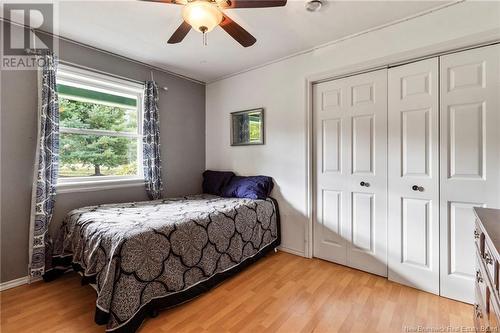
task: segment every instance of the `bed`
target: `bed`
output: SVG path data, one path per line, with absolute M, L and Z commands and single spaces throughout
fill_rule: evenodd
M 99 324 L 106 324 L 106 331 L 119 332 L 134 332 L 148 315 L 154 315 L 158 311 L 190 300 L 236 273 L 277 247 L 280 243 L 280 226 L 278 205 L 274 199 L 258 200 L 220 197 L 211 195 L 198 195 L 179 198 L 152 201 L 102 205 L 81 208 L 71 211 L 65 219 L 55 244 L 56 255 L 71 260 L 74 269 L 82 274 L 82 282 L 89 283 L 95 288 L 97 295 L 95 321 Z

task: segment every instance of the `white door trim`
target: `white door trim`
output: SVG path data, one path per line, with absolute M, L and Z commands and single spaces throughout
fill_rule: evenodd
M 306 162 L 306 175 L 305 179 L 306 191 L 306 215 L 308 223 L 304 226 L 305 230 L 304 249 L 305 249 L 304 256 L 308 258 L 313 258 L 313 231 L 315 197 L 314 172 L 313 143 L 314 139 L 313 126 L 312 88 L 314 84 L 324 81 L 333 80 L 344 77 L 351 76 L 384 68 L 388 68 L 408 63 L 430 58 L 494 44 L 500 43 L 500 31 L 496 29 L 443 43 L 434 44 L 428 47 L 414 50 L 393 55 L 324 72 L 314 74 L 306 76 L 304 80 L 305 106 L 305 126 L 306 140 L 305 144 Z

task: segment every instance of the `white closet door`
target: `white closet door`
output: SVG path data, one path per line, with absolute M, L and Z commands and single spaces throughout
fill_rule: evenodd
M 314 255 L 321 258 L 350 266 L 383 276 L 387 276 L 387 200 L 387 69 L 315 85 L 314 90 L 314 119 L 316 175 L 316 208 L 314 232 Z
M 344 80 L 336 80 L 313 86 L 313 109 L 315 141 L 314 158 L 316 162 L 315 172 L 316 180 L 316 204 L 314 234 L 314 256 L 341 264 L 346 265 L 346 245 L 345 224 L 347 220 L 348 204 L 349 200 L 348 183 L 349 172 L 348 165 L 347 144 L 349 121 L 348 117 L 349 111 L 348 95 Z
M 439 295 L 439 133 L 438 57 L 389 69 L 388 84 L 389 88 L 388 123 L 389 140 L 388 145 L 388 200 L 389 279 L 407 285 Z
M 440 184 L 441 194 L 440 209 L 441 295 L 467 302 L 473 302 L 474 256 L 473 228 L 474 224 L 473 206 L 500 208 L 499 195 L 500 115 L 499 104 L 500 88 L 500 46 L 496 45 L 444 56 L 440 58 L 441 132 L 441 176 Z
M 350 77 L 347 83 L 350 105 L 349 113 L 350 133 L 348 146 L 350 176 L 349 180 L 350 204 L 348 213 L 349 217 L 345 232 L 348 236 L 347 251 L 347 261 L 349 266 L 387 277 L 387 69 L 374 72 Z

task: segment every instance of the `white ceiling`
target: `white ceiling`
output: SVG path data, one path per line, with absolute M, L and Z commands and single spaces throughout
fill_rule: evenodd
M 444 4 L 444 1 L 337 1 L 329 0 L 320 12 L 307 12 L 304 7 L 305 0 L 289 0 L 286 7 L 259 9 L 232 9 L 224 11 L 257 38 L 257 43 L 248 48 L 243 48 L 218 26 L 208 34 L 208 45 L 203 47 L 201 34 L 192 30 L 181 44 L 166 44 L 168 39 L 182 21 L 181 16 L 182 6 L 136 1 L 59 1 L 59 34 L 65 37 L 205 82 L 210 82 L 227 75 L 252 67 L 350 35 L 420 13 Z

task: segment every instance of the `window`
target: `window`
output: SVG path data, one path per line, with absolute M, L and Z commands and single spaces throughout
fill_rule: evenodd
M 112 187 L 143 183 L 142 156 L 142 110 L 143 86 L 120 79 L 66 66 L 60 66 L 57 77 L 57 86 L 59 101 L 60 123 L 59 170 L 58 186 L 62 189 L 76 188 L 80 190 L 88 187 L 92 189 L 103 186 Z

